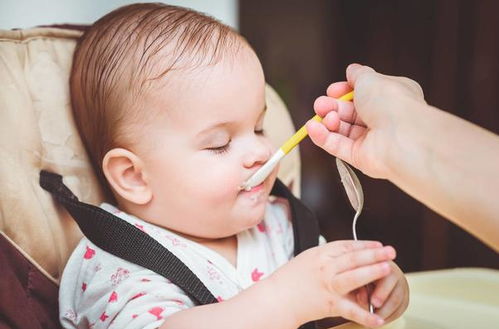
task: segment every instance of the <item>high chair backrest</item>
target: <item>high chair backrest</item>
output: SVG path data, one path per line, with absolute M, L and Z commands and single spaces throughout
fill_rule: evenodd
M 42 190 L 38 184 L 40 168 L 63 175 L 66 183 L 81 201 L 98 205 L 104 198 L 73 122 L 70 105 L 68 81 L 73 51 L 81 31 L 74 29 L 50 28 L 34 28 L 25 30 L 0 31 L 0 238 L 15 248 L 38 270 L 50 280 L 57 285 L 68 257 L 82 235 L 72 218 L 59 206 L 55 204 L 49 194 Z M 286 107 L 272 88 L 267 86 L 267 116 L 264 127 L 276 148 L 295 131 Z M 294 151 L 282 161 L 279 176 L 284 183 L 291 187 L 295 195 L 299 195 L 300 177 L 300 164 L 298 151 Z

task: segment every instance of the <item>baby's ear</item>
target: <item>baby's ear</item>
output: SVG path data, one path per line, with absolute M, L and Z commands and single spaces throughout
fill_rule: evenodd
M 134 153 L 122 148 L 114 148 L 107 152 L 103 160 L 102 165 L 104 174 L 107 180 L 115 192 L 128 201 L 136 204 L 143 205 L 149 202 L 152 198 L 152 192 L 145 176 L 143 163 L 141 159 L 136 155 Z

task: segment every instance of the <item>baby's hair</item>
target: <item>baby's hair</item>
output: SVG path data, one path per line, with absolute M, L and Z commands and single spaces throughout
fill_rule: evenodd
M 132 142 L 127 136 L 127 124 L 154 117 L 158 113 L 151 113 L 151 109 L 141 108 L 140 100 L 144 93 L 165 82 L 168 72 L 175 70 L 187 70 L 203 65 L 215 64 L 225 57 L 235 57 L 241 45 L 246 43 L 243 37 L 229 27 L 210 17 L 189 9 L 158 3 L 138 3 L 116 9 L 95 22 L 84 34 L 78 42 L 74 56 L 70 80 L 70 89 L 72 105 L 75 122 L 99 180 L 110 198 L 112 197 L 102 170 L 102 160 L 106 153 L 114 147 L 124 147 L 123 143 Z

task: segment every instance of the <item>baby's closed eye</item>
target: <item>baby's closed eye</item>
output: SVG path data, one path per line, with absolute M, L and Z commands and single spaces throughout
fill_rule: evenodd
M 222 154 L 228 151 L 229 149 L 231 140 L 229 139 L 227 142 L 219 146 L 214 146 L 208 147 L 205 149 L 215 153 L 216 154 Z

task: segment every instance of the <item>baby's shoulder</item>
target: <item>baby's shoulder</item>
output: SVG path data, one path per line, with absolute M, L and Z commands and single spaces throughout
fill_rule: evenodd
M 59 293 L 60 317 L 62 324 L 66 323 L 68 328 L 79 328 L 81 323 L 100 323 L 108 325 L 108 321 L 114 322 L 115 326 L 123 328 L 137 317 L 142 329 L 148 322 L 151 328 L 160 326 L 163 318 L 172 313 L 194 306 L 193 302 L 183 290 L 166 278 L 150 270 L 129 262 L 100 249 L 87 239 L 83 238 L 75 249 L 63 273 Z M 155 313 L 162 314 L 158 318 Z
M 68 281 L 64 278 L 79 278 L 79 281 L 90 282 L 96 280 L 101 280 L 105 278 L 109 280 L 111 284 L 117 284 L 129 277 L 132 272 L 140 271 L 144 268 L 120 258 L 100 248 L 85 237 L 80 240 L 80 242 L 74 250 L 69 259 L 64 270 L 63 277 L 63 282 Z

